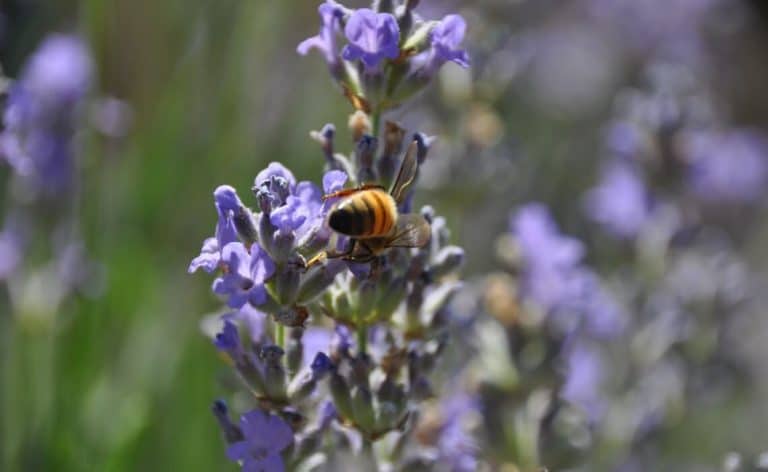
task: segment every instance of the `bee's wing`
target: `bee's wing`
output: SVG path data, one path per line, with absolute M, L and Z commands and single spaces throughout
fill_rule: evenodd
M 410 213 L 412 214 L 402 214 L 398 216 L 397 222 L 393 237 L 388 241 L 388 246 L 395 247 L 422 247 L 429 241 L 431 234 L 431 226 L 421 214 Z
M 418 146 L 416 141 L 414 139 L 409 146 L 401 164 L 397 177 L 392 186 L 390 192 L 395 201 L 399 204 L 405 195 L 405 190 L 407 187 L 415 178 L 418 166 L 417 155 Z

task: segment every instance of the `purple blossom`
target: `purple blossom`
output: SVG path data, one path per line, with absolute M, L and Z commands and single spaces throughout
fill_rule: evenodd
M 582 343 L 575 343 L 566 351 L 566 379 L 560 395 L 566 400 L 582 408 L 592 422 L 598 420 L 604 410 L 604 402 L 599 390 L 603 375 L 602 374 L 603 364 L 600 355 L 594 348 Z
M 438 440 L 439 462 L 449 470 L 455 472 L 468 472 L 477 470 L 478 466 L 477 456 L 480 449 L 467 429 L 467 418 L 476 413 L 479 407 L 477 399 L 463 392 L 457 392 L 443 400 L 440 406 L 441 416 L 446 419 L 440 430 L 440 435 Z
M 238 241 L 237 233 L 234 225 L 232 208 L 240 201 L 233 189 L 228 186 L 220 186 L 214 193 L 215 206 L 218 214 L 218 219 L 215 231 L 215 237 L 207 238 L 204 242 L 199 256 L 195 257 L 191 262 L 188 269 L 188 273 L 194 273 L 197 269 L 202 268 L 205 272 L 211 273 L 219 267 L 221 260 L 221 249 L 229 243 Z
M 253 410 L 241 416 L 240 423 L 240 428 L 243 434 L 243 440 L 231 444 L 227 450 L 227 456 L 231 461 L 241 462 L 243 471 L 250 472 L 265 471 L 272 472 L 283 471 L 285 467 L 280 452 L 290 445 L 293 441 L 293 433 L 289 426 L 278 416 L 258 410 Z
M 270 223 L 283 235 L 293 235 L 295 241 L 302 243 L 304 238 L 316 236 L 319 229 L 323 226 L 324 216 L 330 206 L 323 203 L 321 190 L 313 183 L 308 181 L 296 183 L 296 179 L 291 172 L 279 163 L 273 162 L 256 176 L 254 190 L 257 197 L 262 203 L 262 208 L 268 215 Z M 348 177 L 342 171 L 328 171 L 323 178 L 324 189 L 327 193 L 340 189 Z
M 249 251 L 242 243 L 232 242 L 223 247 L 221 259 L 226 268 L 223 275 L 215 280 L 213 284 L 213 291 L 218 294 L 227 297 L 227 305 L 233 308 L 241 308 L 247 303 L 254 305 L 262 305 L 268 297 L 264 283 L 275 273 L 275 265 L 269 255 L 257 244 L 253 244 Z
M 763 195 L 768 178 L 768 140 L 764 136 L 749 130 L 734 130 L 720 133 L 704 132 L 691 133 L 686 140 L 686 148 L 690 163 L 689 182 L 694 192 L 705 201 L 746 202 L 753 201 Z
M 312 49 L 316 49 L 323 54 L 327 63 L 332 66 L 338 62 L 338 57 L 336 39 L 337 32 L 339 31 L 340 19 L 345 15 L 345 8 L 334 1 L 326 1 L 320 5 L 318 9 L 321 19 L 321 25 L 319 34 L 303 41 L 297 46 L 297 52 L 302 55 L 306 55 Z
M 399 29 L 395 17 L 388 13 L 377 13 L 370 9 L 363 8 L 354 11 L 348 20 L 345 29 L 345 34 L 350 43 L 342 50 L 342 57 L 346 60 L 352 61 L 360 59 L 364 64 L 367 71 L 376 71 L 380 63 L 384 58 L 393 59 L 399 57 Z
M 432 48 L 431 57 L 433 71 L 442 66 L 445 62 L 452 61 L 464 68 L 468 68 L 470 64 L 470 59 L 468 53 L 459 47 L 464 38 L 466 31 L 466 22 L 460 15 L 452 14 L 444 17 L 430 32 L 430 39 Z
M 548 311 L 570 304 L 579 297 L 582 285 L 579 264 L 584 254 L 583 245 L 577 240 L 560 234 L 546 207 L 541 204 L 533 203 L 525 206 L 518 211 L 512 223 L 514 233 L 520 246 L 525 263 L 524 292 L 544 309 Z
M 625 164 L 612 164 L 603 174 L 599 184 L 588 193 L 585 200 L 586 210 L 592 219 L 602 225 L 612 234 L 621 238 L 634 238 L 649 220 L 651 211 L 649 201 L 649 196 L 643 182 L 634 171 Z
M 214 344 L 218 349 L 227 353 L 233 359 L 238 359 L 242 357 L 243 353 L 239 334 L 237 328 L 233 322 L 229 320 L 225 320 L 224 325 L 221 332 L 215 335 Z
M 524 262 L 523 277 L 521 287 L 524 296 L 534 302 L 549 315 L 552 321 L 571 332 L 577 324 L 597 337 L 609 337 L 622 332 L 625 319 L 624 312 L 616 301 L 602 285 L 596 274 L 581 264 L 585 249 L 579 240 L 560 234 L 546 207 L 538 203 L 532 203 L 521 208 L 512 221 L 513 232 L 517 239 Z
M 90 87 L 93 67 L 89 53 L 84 43 L 78 38 L 61 35 L 54 35 L 47 38 L 26 64 L 20 78 L 10 89 L 7 106 L 3 118 L 4 131 L 0 135 L 0 153 L 18 174 L 29 178 L 36 189 L 55 194 L 71 186 L 74 156 L 73 141 L 77 123 L 77 112 Z

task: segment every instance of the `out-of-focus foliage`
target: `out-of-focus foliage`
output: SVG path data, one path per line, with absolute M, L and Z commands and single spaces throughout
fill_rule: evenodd
M 465 289 L 455 298 L 454 311 L 468 321 L 456 333 L 434 393 L 443 398 L 459 384 L 473 394 L 479 413 L 472 424 L 482 464 L 634 470 L 748 470 L 766 449 L 763 433 L 768 426 L 765 332 L 766 198 L 768 112 L 767 11 L 762 1 L 662 0 L 481 0 L 470 2 L 422 0 L 420 8 L 430 18 L 457 11 L 467 20 L 472 69 L 447 66 L 429 92 L 385 116 L 438 137 L 420 177 L 419 204 L 428 203 L 447 219 L 457 243 L 466 248 Z M 28 58 L 51 32 L 78 34 L 90 48 L 94 66 L 88 106 L 80 111 L 89 131 L 78 134 L 77 191 L 64 212 L 50 199 L 34 205 L 35 245 L 26 252 L 32 268 L 61 257 L 55 224 L 63 215 L 80 229 L 65 233 L 83 244 L 89 267 L 88 289 L 67 291 L 53 310 L 18 310 L 19 299 L 49 302 L 51 291 L 43 276 L 5 285 L 0 296 L 0 470 L 223 470 L 224 446 L 209 408 L 222 391 L 215 377 L 227 370 L 198 326 L 202 316 L 219 308 L 204 277 L 190 277 L 185 270 L 216 215 L 210 197 L 219 182 L 249 189 L 255 174 L 273 159 L 287 164 L 300 181 L 319 175 L 324 161 L 307 132 L 327 122 L 346 123 L 350 107 L 326 73 L 321 55 L 299 58 L 295 46 L 317 31 L 316 4 L 303 1 L 126 0 L 45 2 L 10 0 L 0 4 L 0 62 L 5 77 L 20 78 Z M 562 264 L 568 275 L 606 296 L 578 309 L 587 314 L 609 298 L 622 322 L 616 333 L 590 332 L 573 344 L 564 339 L 574 320 L 546 314 L 561 306 L 551 301 L 553 285 L 562 282 Z M 532 201 L 549 208 L 541 217 L 550 246 L 535 256 L 540 270 L 532 271 L 519 223 Z M 4 231 L 13 212 L 30 206 L 4 161 L 0 168 Z M 450 402 L 424 411 L 427 419 L 453 412 Z M 548 257 L 561 246 L 570 246 L 565 257 Z

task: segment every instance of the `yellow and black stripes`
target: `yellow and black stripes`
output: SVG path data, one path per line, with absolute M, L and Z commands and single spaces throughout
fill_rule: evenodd
M 361 238 L 367 238 L 383 236 L 388 234 L 394 226 L 397 214 L 392 197 L 384 191 L 379 189 L 366 189 L 353 194 L 340 202 L 331 212 L 329 216 L 329 226 L 334 230 L 345 235 Z

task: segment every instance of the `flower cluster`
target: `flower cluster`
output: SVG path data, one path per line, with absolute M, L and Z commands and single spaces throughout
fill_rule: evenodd
M 321 187 L 310 181 L 300 181 L 281 163 L 273 162 L 255 176 L 248 206 L 233 187 L 224 184 L 213 191 L 217 220 L 214 235 L 204 241 L 199 255 L 189 264 L 189 273 L 201 270 L 214 275 L 212 291 L 223 299 L 230 311 L 215 318 L 214 344 L 225 356 L 250 394 L 239 424 L 232 422 L 223 401 L 213 406 L 228 445 L 227 456 L 247 470 L 278 470 L 321 463 L 334 470 L 349 460 L 368 470 L 373 464 L 446 463 L 445 456 L 423 456 L 409 443 L 419 424 L 419 405 L 434 395 L 431 377 L 445 345 L 452 316 L 447 303 L 460 286 L 456 275 L 464 256 L 462 248 L 449 244 L 448 222 L 427 205 L 413 212 L 413 186 L 419 165 L 426 161 L 432 138 L 420 133 L 409 135 L 398 123 L 386 122 L 381 137 L 376 122 L 381 112 L 406 96 L 398 95 L 401 81 L 414 74 L 426 79 L 448 60 L 468 65 L 467 53 L 457 48 L 466 28 L 462 19 L 454 14 L 439 22 L 423 22 L 413 10 L 418 2 L 378 2 L 376 9 L 351 10 L 329 0 L 319 7 L 322 23 L 320 34 L 301 43 L 299 53 L 315 48 L 324 54 L 334 77 L 341 83 L 357 108 L 349 120 L 354 152 L 347 156 L 335 151 L 335 127 L 329 124 L 311 134 L 327 159 Z M 354 250 L 366 242 L 333 231 L 329 224 L 339 201 L 369 190 L 375 181 L 379 193 L 388 185 L 395 207 L 369 211 L 364 217 L 394 218 L 390 232 L 376 236 L 382 247 L 360 258 Z M 399 227 L 424 235 L 409 243 L 397 243 Z M 342 29 L 349 42 L 341 49 L 335 44 Z M 445 426 L 446 433 L 461 438 L 456 427 Z M 465 462 L 471 459 L 470 448 L 459 459 Z M 409 177 L 396 179 L 401 171 Z
M 468 67 L 470 62 L 467 52 L 460 47 L 466 31 L 466 23 L 462 17 L 454 14 L 448 15 L 439 21 L 422 19 L 415 10 L 418 2 L 410 0 L 402 2 L 385 1 L 377 2 L 374 9 L 364 8 L 351 10 L 333 0 L 326 0 L 318 9 L 322 21 L 319 34 L 300 43 L 297 49 L 302 56 L 313 49 L 318 50 L 324 57 L 333 76 L 355 108 L 375 115 L 401 103 L 423 88 L 445 62 L 453 62 L 463 67 Z M 338 41 L 342 35 L 347 42 L 342 48 Z

